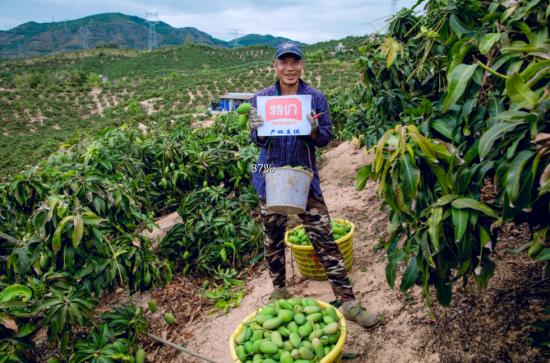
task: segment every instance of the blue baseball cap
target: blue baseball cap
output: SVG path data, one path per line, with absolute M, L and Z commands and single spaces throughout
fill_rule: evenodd
M 299 57 L 299 58 L 303 58 L 303 54 L 299 45 L 293 42 L 289 41 L 281 43 L 277 47 L 275 53 L 275 59 L 277 59 L 287 54 L 292 54 Z

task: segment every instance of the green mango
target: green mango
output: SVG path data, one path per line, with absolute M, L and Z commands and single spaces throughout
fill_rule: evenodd
M 241 104 L 240 104 L 236 111 L 238 111 L 236 112 L 242 115 L 245 115 L 249 113 L 252 107 L 250 103 L 243 103 Z

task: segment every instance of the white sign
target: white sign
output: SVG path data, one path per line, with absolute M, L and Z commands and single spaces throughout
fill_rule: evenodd
M 288 136 L 309 135 L 311 132 L 311 126 L 306 117 L 311 113 L 311 95 L 291 95 L 287 96 L 257 96 L 257 106 L 258 114 L 264 118 L 264 125 L 257 129 L 258 136 Z

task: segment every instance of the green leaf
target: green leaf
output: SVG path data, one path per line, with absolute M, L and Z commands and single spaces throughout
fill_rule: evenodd
M 505 54 L 507 55 L 500 56 L 495 62 L 492 67 L 492 68 L 494 71 L 498 71 L 500 67 L 501 67 L 507 63 L 512 59 L 515 59 L 516 56 L 513 54 Z
M 481 248 L 485 247 L 488 243 L 492 242 L 490 233 L 486 228 L 481 225 L 478 225 L 478 230 L 480 246 Z M 491 244 L 491 248 L 492 250 L 492 246 Z
M 72 243 L 75 248 L 79 245 L 82 239 L 84 231 L 84 224 L 81 216 L 77 214 L 73 220 L 73 223 Z
M 428 226 L 428 232 L 434 249 L 437 253 L 440 249 L 440 245 L 439 238 L 440 237 L 443 213 L 443 208 L 439 207 L 435 207 L 437 208 L 432 208 L 432 212 L 427 222 Z
M 417 241 L 420 246 L 422 253 L 422 255 L 429 266 L 435 269 L 436 266 L 434 261 L 431 255 L 431 252 L 428 243 L 428 236 L 426 232 L 423 232 L 421 237 L 417 237 Z
M 52 248 L 56 254 L 61 248 L 61 237 L 67 223 L 75 217 L 73 216 L 66 216 L 60 223 L 57 227 L 52 238 Z
M 519 74 L 516 73 L 508 77 L 506 81 L 506 93 L 513 103 L 520 107 L 530 109 L 534 108 L 538 100 L 537 96 L 525 83 Z
M 433 173 L 435 174 L 442 188 L 445 193 L 451 193 L 453 186 L 452 180 L 450 175 L 441 167 L 433 163 L 428 163 L 428 165 Z
M 543 77 L 547 76 L 550 72 L 550 59 L 545 61 L 538 62 L 532 61 L 520 74 L 521 78 L 525 81 L 528 86 L 532 85 Z
M 475 268 L 475 279 L 477 284 L 480 289 L 482 289 L 486 287 L 490 278 L 493 276 L 495 269 L 495 264 L 488 258 L 484 258 L 483 261 L 482 266 Z
M 503 121 L 511 123 L 519 123 L 521 124 L 529 122 L 533 122 L 537 120 L 537 114 L 523 111 L 514 110 L 516 111 L 507 111 L 501 112 L 492 117 L 493 120 L 499 121 Z
M 545 248 L 537 255 L 536 260 L 541 261 L 550 261 L 550 248 Z
M 450 62 L 447 67 L 447 72 L 452 71 L 455 67 L 463 62 L 464 58 L 470 54 L 475 48 L 468 40 L 470 39 L 462 39 L 454 44 L 451 50 L 451 54 L 452 58 Z
M 522 172 L 525 167 L 527 163 L 534 155 L 534 151 L 530 150 L 524 150 L 518 153 L 511 163 L 506 174 L 505 179 L 505 187 L 510 203 L 514 204 L 518 198 L 521 184 L 521 178 Z
M 511 137 L 512 141 L 515 137 L 515 140 L 508 147 L 506 151 L 506 159 L 512 159 L 516 153 L 516 151 L 518 147 L 520 142 L 524 140 L 527 133 L 527 130 L 524 131 L 519 133 L 516 133 Z
M 29 301 L 32 295 L 31 289 L 26 286 L 18 284 L 14 284 L 3 289 L 0 293 L 0 302 L 1 304 L 9 302 L 17 298 L 21 298 L 23 302 Z
M 386 266 L 386 278 L 389 285 L 392 289 L 394 288 L 397 271 L 397 266 L 398 262 L 404 258 L 406 254 L 402 251 L 396 250 L 390 250 L 394 252 L 391 252 L 388 249 L 388 262 Z M 399 241 L 396 238 L 395 242 Z
M 463 25 L 457 17 L 453 14 L 452 13 L 449 20 L 449 24 L 451 28 L 457 35 L 459 39 L 460 39 L 462 35 L 464 35 L 472 33 L 472 30 L 468 29 L 465 25 Z
M 438 161 L 435 152 L 432 147 L 433 145 L 431 141 L 427 138 L 422 135 L 414 125 L 407 125 L 406 128 L 410 136 L 415 142 L 422 152 L 427 160 L 433 163 L 438 163 Z
M 356 190 L 359 190 L 357 191 L 363 190 L 370 175 L 371 175 L 372 165 L 363 165 L 358 171 L 356 177 Z
M 478 148 L 479 155 L 481 160 L 485 158 L 491 150 L 496 140 L 517 127 L 520 123 L 501 122 L 494 125 L 489 129 L 481 136 Z
M 415 198 L 417 193 L 418 186 L 420 181 L 420 170 L 414 165 L 412 160 L 409 154 L 405 154 L 400 160 L 400 171 L 399 176 L 403 183 L 403 190 L 407 198 L 407 199 L 411 200 Z
M 404 193 L 402 187 L 398 183 L 394 183 L 393 188 L 393 192 L 396 204 L 403 213 L 407 214 L 411 214 L 409 207 L 406 202 Z
M 480 53 L 485 55 L 488 54 L 493 45 L 500 40 L 500 34 L 498 33 L 489 33 L 484 35 L 479 44 L 479 47 Z
M 447 109 L 455 104 L 462 96 L 469 82 L 478 66 L 477 64 L 469 65 L 464 64 L 460 64 L 453 69 L 448 75 L 448 91 L 442 107 L 443 111 L 447 111 Z
M 19 337 L 23 337 L 27 336 L 35 331 L 37 328 L 34 324 L 30 323 L 27 323 L 22 326 L 21 326 L 17 335 Z
M 227 253 L 225 248 L 223 247 L 222 247 L 219 252 L 219 255 L 223 263 L 225 263 L 227 260 Z
M 442 160 L 448 163 L 458 154 L 456 151 L 455 147 L 451 144 L 438 141 L 432 141 L 432 149 L 435 153 L 439 160 Z
M 384 145 L 391 134 L 395 133 L 394 129 L 388 129 L 380 139 L 377 144 L 375 148 L 374 173 L 377 174 L 381 171 L 385 161 L 384 154 Z
M 454 229 L 454 233 L 455 243 L 461 241 L 466 231 L 468 222 L 469 212 L 463 209 L 451 208 L 451 212 L 453 223 Z
M 452 117 L 438 119 L 434 120 L 431 124 L 432 128 L 439 132 L 441 135 L 445 136 L 448 140 L 453 140 L 453 134 L 454 130 L 456 127 L 456 117 L 450 116 Z
M 451 204 L 454 208 L 461 209 L 471 209 L 479 211 L 493 218 L 497 219 L 498 217 L 497 213 L 492 209 L 488 206 L 480 201 L 469 198 L 461 198 L 454 200 Z
M 388 285 L 393 289 L 395 285 L 395 279 L 397 276 L 397 262 L 395 258 L 391 257 L 390 257 L 388 262 L 386 265 L 386 281 L 388 281 Z
M 454 200 L 458 198 L 458 195 L 456 194 L 446 194 L 439 198 L 432 206 L 433 207 L 441 207 L 446 205 L 450 203 Z
M 96 225 L 94 226 L 101 224 L 104 220 L 95 214 L 89 211 L 82 214 L 82 221 L 83 221 L 85 225 Z
M 64 269 L 73 272 L 74 262 L 75 264 L 74 257 L 74 249 L 71 245 L 67 245 L 63 250 L 63 263 Z
M 410 288 L 415 282 L 417 280 L 419 273 L 419 271 L 417 263 L 417 256 L 412 256 L 406 269 L 403 275 L 400 286 L 400 290 L 403 292 Z

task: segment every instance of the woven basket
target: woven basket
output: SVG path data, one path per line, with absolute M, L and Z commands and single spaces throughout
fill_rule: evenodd
M 313 280 L 326 280 L 327 278 L 323 266 L 318 259 L 315 253 L 313 246 L 307 245 L 307 246 L 292 244 L 294 243 L 289 242 L 288 237 L 293 230 L 302 227 L 298 226 L 291 230 L 286 231 L 284 240 L 286 245 L 291 249 L 293 255 L 296 260 L 301 275 L 305 278 Z M 352 240 L 355 227 L 353 223 L 347 220 L 335 218 L 334 220 L 340 224 L 344 224 L 351 225 L 351 230 L 346 235 L 335 241 L 341 251 L 347 271 L 350 271 L 352 266 Z

